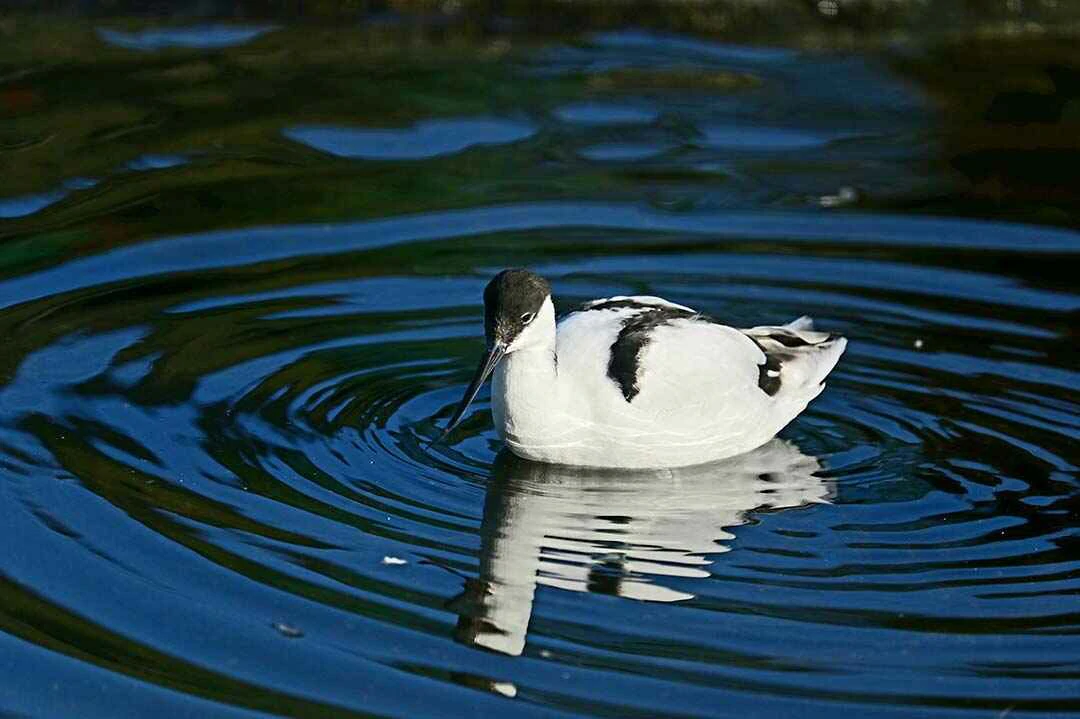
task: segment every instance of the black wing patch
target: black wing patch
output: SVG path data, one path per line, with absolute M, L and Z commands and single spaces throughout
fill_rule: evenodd
M 607 373 L 618 385 L 624 397 L 629 404 L 639 392 L 638 381 L 641 353 L 651 339 L 651 334 L 654 329 L 677 319 L 701 318 L 702 316 L 692 311 L 635 303 L 627 306 L 634 306 L 646 310 L 625 319 L 616 339 L 611 346 Z M 587 309 L 600 309 L 595 306 Z M 620 303 L 629 301 L 613 301 Z
M 753 335 L 746 335 L 761 350 L 767 360 L 759 366 L 759 378 L 758 382 L 759 388 L 769 396 L 775 396 L 781 387 L 781 371 L 783 361 L 792 359 L 794 355 L 765 348 Z M 786 346 L 793 346 L 782 341 L 776 340 Z M 801 344 L 810 344 L 801 340 Z M 776 339 L 773 335 L 769 336 Z
M 824 348 L 837 339 L 839 335 L 816 332 L 809 332 L 813 337 L 808 338 L 788 329 L 777 327 L 754 331 L 744 331 L 744 335 L 753 341 L 766 357 L 765 363 L 759 366 L 759 388 L 770 396 L 775 396 L 780 389 L 782 381 L 781 376 L 783 364 L 813 352 L 817 348 Z
M 640 391 L 638 384 L 641 354 L 651 339 L 653 330 L 676 319 L 691 319 L 706 322 L 716 322 L 711 317 L 688 310 L 642 303 L 631 299 L 605 301 L 583 307 L 582 310 L 635 309 L 640 311 L 626 318 L 611 348 L 607 374 L 619 387 L 626 401 L 631 402 Z M 782 383 L 781 373 L 784 363 L 796 359 L 804 348 L 815 346 L 834 339 L 835 335 L 829 335 L 823 340 L 813 341 L 785 328 L 769 328 L 768 333 L 752 334 L 744 331 L 744 335 L 762 351 L 766 361 L 759 366 L 758 386 L 768 396 L 773 397 L 780 391 Z M 768 347 L 762 341 L 768 341 Z
M 764 336 L 786 347 L 792 348 L 809 346 L 815 343 L 810 342 L 793 332 L 787 331 L 778 328 Z

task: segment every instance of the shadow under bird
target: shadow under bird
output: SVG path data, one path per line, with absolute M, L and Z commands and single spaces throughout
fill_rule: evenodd
M 691 309 L 654 296 L 619 296 L 591 301 L 556 322 L 549 282 L 526 269 L 507 269 L 495 276 L 484 290 L 486 353 L 440 439 L 459 423 L 484 382 L 493 374 L 492 411 L 496 430 L 512 453 L 533 461 L 577 466 L 623 468 L 659 468 L 700 464 L 741 454 L 767 443 L 822 391 L 825 379 L 847 346 L 843 337 L 814 330 L 811 318 L 801 317 L 785 325 L 735 329 Z

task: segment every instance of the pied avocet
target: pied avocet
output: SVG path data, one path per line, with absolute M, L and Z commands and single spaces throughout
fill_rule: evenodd
M 556 323 L 549 282 L 525 269 L 507 269 L 494 276 L 484 291 L 487 351 L 443 435 L 455 427 L 487 378 L 494 372 L 492 406 L 495 429 L 511 451 L 524 458 L 547 463 L 611 468 L 658 468 L 698 464 L 741 454 L 764 444 L 792 420 L 823 390 L 823 382 L 846 347 L 845 338 L 813 330 L 810 318 L 802 317 L 785 325 L 735 329 L 688 308 L 653 296 L 620 296 L 590 301 Z

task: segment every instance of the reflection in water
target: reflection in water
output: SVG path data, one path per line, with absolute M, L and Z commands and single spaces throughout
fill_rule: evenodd
M 421 121 L 408 129 L 371 129 L 325 126 L 302 126 L 284 129 L 283 133 L 287 138 L 335 156 L 358 159 L 377 160 L 419 160 L 454 154 L 476 146 L 510 144 L 530 137 L 538 131 L 530 122 L 497 117 L 463 117 Z
M 100 39 L 110 45 L 131 50 L 150 52 L 171 48 L 204 49 L 220 49 L 244 44 L 276 28 L 272 25 L 244 26 L 217 24 L 185 27 L 151 28 L 136 32 L 128 32 L 105 28 L 98 28 L 97 33 Z
M 0 219 L 9 219 L 30 215 L 57 203 L 66 198 L 73 191 L 90 189 L 99 183 L 96 179 L 84 177 L 74 177 L 62 183 L 59 188 L 42 193 L 12 197 L 0 197 Z
M 828 501 L 832 493 L 828 481 L 817 476 L 821 464 L 785 440 L 775 439 L 756 450 L 721 462 L 683 468 L 634 472 L 578 468 L 529 462 L 505 452 L 497 460 L 484 507 L 479 578 L 467 581 L 464 593 L 452 603 L 460 615 L 456 635 L 459 641 L 515 656 L 523 652 L 537 584 L 571 590 L 615 595 L 647 601 L 670 602 L 693 598 L 692 594 L 655 583 L 660 577 L 708 578 L 709 555 L 730 550 L 724 543 L 735 538 L 729 529 L 746 523 L 752 510 L 787 508 Z

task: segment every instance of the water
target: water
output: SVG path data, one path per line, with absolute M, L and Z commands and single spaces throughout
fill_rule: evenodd
M 0 205 L 0 336 L 0 717 L 225 716 L 423 716 L 488 712 L 519 716 L 1060 716 L 1080 710 L 1080 562 L 1075 280 L 1080 237 L 1070 226 L 1005 222 L 1036 210 L 1007 200 L 982 216 L 940 157 L 956 136 L 922 92 L 871 56 L 800 53 L 629 31 L 520 44 L 407 43 L 396 37 L 256 26 L 144 31 L 70 27 L 78 61 L 40 64 L 9 82 L 35 110 L 8 126 L 4 148 L 15 170 Z M 823 396 L 775 442 L 719 465 L 640 474 L 548 468 L 498 453 L 486 400 L 477 402 L 449 444 L 426 447 L 453 409 L 481 349 L 480 290 L 497 268 L 527 264 L 552 280 L 561 306 L 608 294 L 654 293 L 748 327 L 808 315 L 852 341 Z M 914 196 L 950 215 L 911 212 Z

